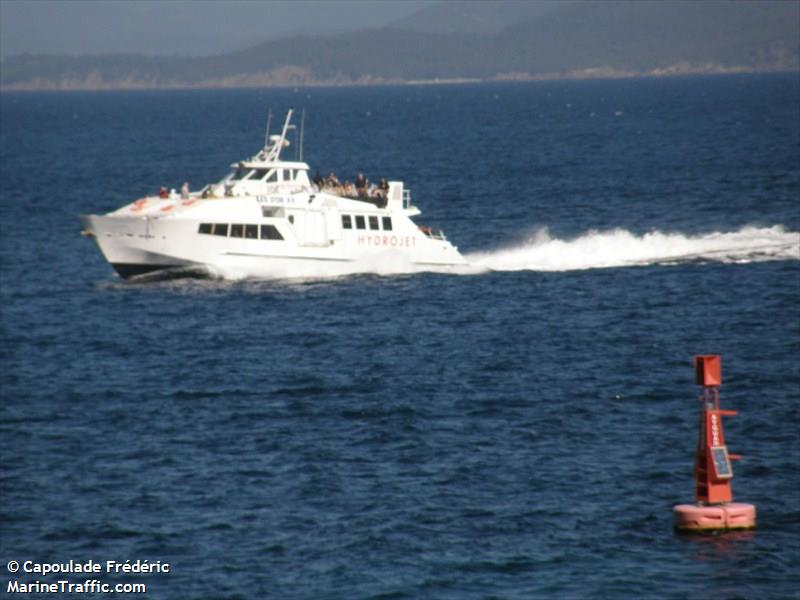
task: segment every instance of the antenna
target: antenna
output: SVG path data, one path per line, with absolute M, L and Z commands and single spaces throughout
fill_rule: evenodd
M 272 116 L 272 112 L 270 107 L 270 109 L 268 109 L 268 116 L 265 136 L 264 149 L 268 148 L 269 140 L 269 135 Z
M 295 128 L 290 123 L 294 109 L 290 108 L 287 113 L 285 121 L 282 127 L 281 134 L 273 137 L 278 139 L 276 139 L 275 143 L 271 146 L 266 154 L 265 161 L 275 161 L 279 160 L 281 149 L 285 146 L 289 145 L 287 142 L 287 134 L 289 130 Z
M 301 148 L 302 140 L 302 120 L 300 128 L 294 125 L 290 125 L 290 128 L 294 130 L 294 145 L 295 143 L 294 157 L 295 161 L 301 160 L 302 154 L 302 146 Z
M 304 130 L 305 110 L 303 107 L 301 114 L 300 138 L 299 147 L 299 160 L 303 162 L 303 152 Z

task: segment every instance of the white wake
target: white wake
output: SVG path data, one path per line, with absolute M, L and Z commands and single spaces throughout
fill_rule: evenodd
M 474 271 L 560 271 L 692 262 L 746 263 L 773 260 L 800 260 L 800 233 L 788 231 L 780 225 L 767 228 L 745 227 L 738 231 L 726 233 L 718 232 L 695 235 L 654 231 L 643 235 L 636 235 L 626 230 L 590 231 L 574 239 L 552 238 L 546 228 L 538 230 L 523 244 L 491 251 L 472 253 L 465 256 Z

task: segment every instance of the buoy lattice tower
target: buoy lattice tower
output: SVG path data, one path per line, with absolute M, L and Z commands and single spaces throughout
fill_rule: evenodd
M 699 398 L 699 431 L 694 463 L 695 495 L 696 505 L 681 504 L 673 507 L 675 528 L 679 531 L 692 532 L 714 532 L 738 529 L 750 529 L 755 527 L 755 505 L 733 502 L 732 486 L 733 472 L 730 460 L 739 460 L 742 456 L 729 453 L 725 441 L 722 417 L 736 415 L 737 411 L 720 409 L 718 386 L 722 384 L 721 369 L 721 358 L 717 355 L 699 355 L 694 358 L 696 383 L 704 388 Z

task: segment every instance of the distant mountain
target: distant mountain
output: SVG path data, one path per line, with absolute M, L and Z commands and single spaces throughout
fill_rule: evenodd
M 504 30 L 501 43 L 507 54 L 508 65 L 520 71 L 559 72 L 580 69 L 611 68 L 617 70 L 639 72 L 667 69 L 681 65 L 716 65 L 721 68 L 780 69 L 798 69 L 800 53 L 800 2 L 793 1 L 675 0 L 664 2 L 605 0 L 573 3 L 561 9 Z
M 417 12 L 410 16 L 394 22 L 387 28 L 428 33 L 441 34 L 462 33 L 484 35 L 496 35 L 508 27 L 519 23 L 532 21 L 548 13 L 565 7 L 576 0 L 496 0 L 489 2 L 480 2 L 473 0 L 447 0 Z
M 4 89 L 83 89 L 341 84 L 453 79 L 520 79 L 566 77 L 617 76 L 704 72 L 800 70 L 800 2 L 779 0 L 653 1 L 607 0 L 559 2 L 446 2 L 430 7 L 389 28 L 364 30 L 344 34 L 294 36 L 266 42 L 245 50 L 214 57 L 192 58 L 157 58 L 134 55 L 110 55 L 90 57 L 41 56 L 15 56 L 0 62 L 0 85 Z

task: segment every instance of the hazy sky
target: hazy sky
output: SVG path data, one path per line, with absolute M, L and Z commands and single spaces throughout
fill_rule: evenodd
M 153 55 L 192 55 L 213 54 L 245 48 L 265 40 L 301 32 L 338 32 L 385 25 L 432 4 L 437 0 L 368 1 L 363 0 L 51 0 L 0 0 L 0 56 L 47 53 L 90 54 L 118 52 L 135 52 Z

